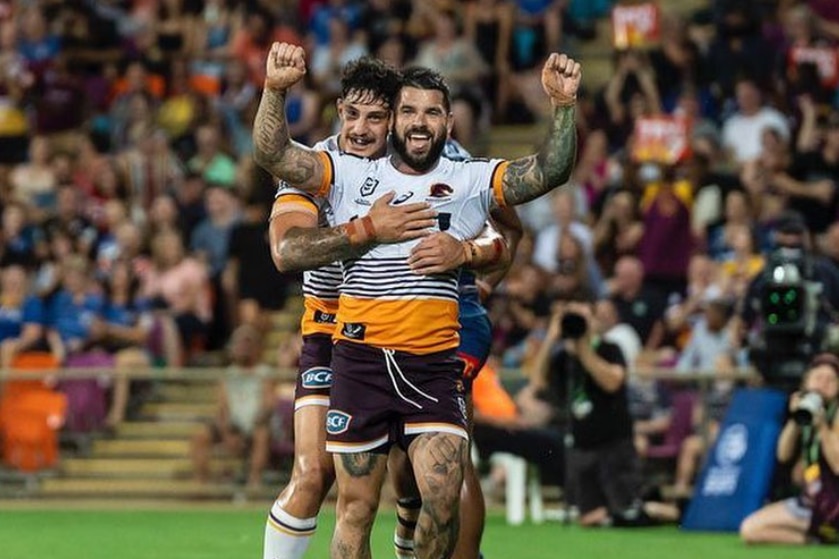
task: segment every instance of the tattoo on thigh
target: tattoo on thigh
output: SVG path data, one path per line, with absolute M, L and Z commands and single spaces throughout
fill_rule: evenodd
M 366 452 L 361 453 L 341 454 L 341 461 L 344 468 L 352 477 L 361 477 L 369 475 L 376 467 L 384 457 L 384 455 Z

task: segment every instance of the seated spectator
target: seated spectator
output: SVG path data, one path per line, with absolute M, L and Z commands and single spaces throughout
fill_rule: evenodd
M 546 485 L 562 486 L 564 482 L 564 446 L 562 434 L 559 430 L 545 425 L 541 418 L 528 415 L 518 408 L 517 404 L 503 386 L 494 367 L 488 363 L 477 376 L 473 385 L 473 402 L 474 406 L 473 429 L 473 440 L 481 458 L 488 458 L 492 453 L 501 452 L 517 455 L 538 466 L 540 470 L 541 482 Z
M 60 279 L 58 289 L 49 299 L 47 317 L 47 340 L 51 353 L 64 368 L 86 371 L 83 375 L 61 380 L 57 388 L 67 397 L 68 405 L 67 430 L 72 433 L 86 433 L 104 428 L 108 408 L 107 389 L 111 378 L 92 375 L 87 371 L 97 368 L 112 368 L 113 357 L 95 345 L 101 332 L 98 327 L 104 307 L 100 289 L 92 280 L 89 263 L 83 256 L 72 254 L 59 263 Z
M 360 36 L 351 32 L 349 23 L 337 17 L 331 17 L 328 23 L 330 38 L 330 42 L 318 45 L 313 49 L 310 67 L 313 84 L 322 97 L 325 103 L 330 103 L 338 97 L 341 91 L 340 78 L 342 70 L 346 64 L 366 55 L 368 51 Z
M 114 262 L 104 283 L 104 305 L 102 316 L 94 319 L 91 325 L 92 335 L 96 345 L 114 356 L 114 366 L 118 369 L 126 369 L 148 367 L 151 363 L 149 352 L 150 335 L 153 325 L 153 320 L 149 303 L 138 296 L 139 284 L 129 261 L 120 259 Z M 143 382 L 133 381 L 122 374 L 115 379 L 111 404 L 106 422 L 107 427 L 115 428 L 125 419 L 130 397 L 143 387 Z
M 10 265 L 0 270 L 0 365 L 5 368 L 10 367 L 17 355 L 37 347 L 43 340 L 43 331 L 45 319 L 43 304 L 40 298 L 31 293 L 27 274 L 24 268 L 18 265 Z
M 614 275 L 607 283 L 610 296 L 616 307 L 621 322 L 628 324 L 634 328 L 640 337 L 646 349 L 656 349 L 661 345 L 664 335 L 664 327 L 662 319 L 666 306 L 666 299 L 656 290 L 645 284 L 644 279 L 644 266 L 636 257 L 624 256 L 617 261 Z
M 750 544 L 783 544 L 803 545 L 810 542 L 839 543 L 839 461 L 836 454 L 839 449 L 839 422 L 836 411 L 839 406 L 839 362 L 834 355 L 821 354 L 811 362 L 801 384 L 801 390 L 792 394 L 789 400 L 789 415 L 778 440 L 776 450 L 777 459 L 781 462 L 801 462 L 803 467 L 800 495 L 767 505 L 746 518 L 740 526 L 740 535 L 743 541 Z M 797 409 L 808 393 L 815 393 L 820 397 L 819 406 L 799 423 L 795 418 Z
M 61 272 L 58 291 L 49 299 L 47 315 L 47 339 L 51 351 L 62 364 L 69 356 L 84 352 L 92 347 L 95 332 L 92 327 L 96 318 L 101 319 L 104 306 L 100 291 L 92 287 L 89 264 L 83 256 L 72 254 L 60 263 Z
M 35 136 L 30 142 L 28 163 L 18 164 L 13 168 L 9 179 L 12 189 L 13 198 L 37 213 L 32 217 L 43 216 L 45 212 L 55 207 L 57 182 L 54 170 L 51 165 L 51 154 L 48 140 L 42 136 Z
M 207 183 L 213 183 L 228 187 L 234 184 L 236 173 L 236 168 L 234 160 L 222 150 L 219 129 L 210 125 L 205 125 L 198 128 L 196 138 L 198 151 L 196 155 L 189 160 L 188 167 L 190 172 L 199 173 Z
M 728 327 L 733 313 L 733 301 L 725 298 L 718 297 L 704 300 L 703 305 L 703 313 L 701 318 L 692 326 L 690 336 L 686 346 L 682 351 L 676 366 L 677 371 L 686 373 L 694 371 L 713 371 L 720 367 L 732 364 L 734 360 L 732 344 L 733 337 Z
M 2 209 L 2 222 L 0 226 L 2 242 L 2 248 L 0 248 L 0 265 L 4 266 L 13 265 L 20 265 L 30 270 L 36 263 L 38 246 L 41 235 L 40 229 L 27 224 L 27 214 L 25 206 L 19 203 L 11 202 Z
M 227 455 L 247 460 L 247 487 L 254 488 L 261 486 L 263 472 L 268 464 L 270 445 L 269 421 L 275 406 L 275 401 L 272 381 L 268 378 L 269 368 L 261 363 L 263 344 L 258 330 L 251 325 L 243 325 L 236 330 L 231 337 L 229 349 L 230 365 L 226 377 L 219 382 L 217 409 L 212 423 L 204 426 L 193 436 L 191 454 L 196 478 L 201 482 L 209 482 L 211 475 L 211 458 L 214 448 L 220 446 Z
M 165 309 L 170 313 L 176 324 L 181 338 L 181 343 L 187 353 L 204 347 L 209 324 L 212 319 L 209 273 L 207 265 L 198 259 L 184 255 L 183 243 L 179 234 L 173 231 L 165 231 L 157 234 L 151 241 L 152 265 L 143 279 L 140 291 L 141 296 L 150 301 L 153 308 Z

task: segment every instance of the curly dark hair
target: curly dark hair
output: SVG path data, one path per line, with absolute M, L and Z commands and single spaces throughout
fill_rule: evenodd
M 451 105 L 451 96 L 449 88 L 441 74 L 428 68 L 422 67 L 412 67 L 403 71 L 402 78 L 402 88 L 409 87 L 425 90 L 435 90 L 440 91 L 443 95 L 443 101 L 446 112 L 450 111 Z
M 346 100 L 350 99 L 355 102 L 367 104 L 381 102 L 391 108 L 395 98 L 401 86 L 401 75 L 399 71 L 383 61 L 371 57 L 365 56 L 349 63 L 345 66 L 341 81 L 341 97 Z

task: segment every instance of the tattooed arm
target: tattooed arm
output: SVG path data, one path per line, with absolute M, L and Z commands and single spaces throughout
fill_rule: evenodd
M 269 233 L 272 258 L 277 269 L 282 272 L 314 269 L 336 261 L 359 257 L 377 244 L 385 244 L 406 241 L 427 235 L 429 228 L 435 224 L 435 213 L 425 202 L 395 206 L 389 205 L 396 193 L 390 191 L 377 199 L 366 216 L 334 227 L 319 228 L 316 208 L 304 205 L 290 204 L 281 197 L 275 201 L 270 220 Z
M 542 85 L 551 100 L 553 108 L 548 136 L 538 153 L 511 161 L 507 167 L 502 178 L 502 192 L 504 205 L 518 205 L 534 199 L 567 182 L 570 177 L 575 161 L 577 139 L 576 134 L 575 112 L 576 92 L 580 85 L 581 75 L 580 65 L 565 55 L 559 55 L 554 53 L 547 60 L 542 72 Z
M 263 92 L 253 126 L 254 158 L 257 163 L 270 173 L 302 190 L 316 194 L 324 188 L 324 184 L 329 178 L 328 161 L 323 153 L 311 150 L 291 140 L 285 113 L 285 102 L 287 90 L 304 76 L 306 72 L 303 48 L 285 43 L 274 43 L 269 53 L 266 65 L 266 79 Z

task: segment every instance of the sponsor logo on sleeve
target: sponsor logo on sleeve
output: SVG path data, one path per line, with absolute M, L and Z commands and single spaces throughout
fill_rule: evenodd
M 332 384 L 332 370 L 326 367 L 312 367 L 301 374 L 301 383 L 303 388 L 312 389 L 330 388 Z
M 348 430 L 352 417 L 350 414 L 337 410 L 331 410 L 327 413 L 326 422 L 327 434 L 336 435 L 346 432 Z

